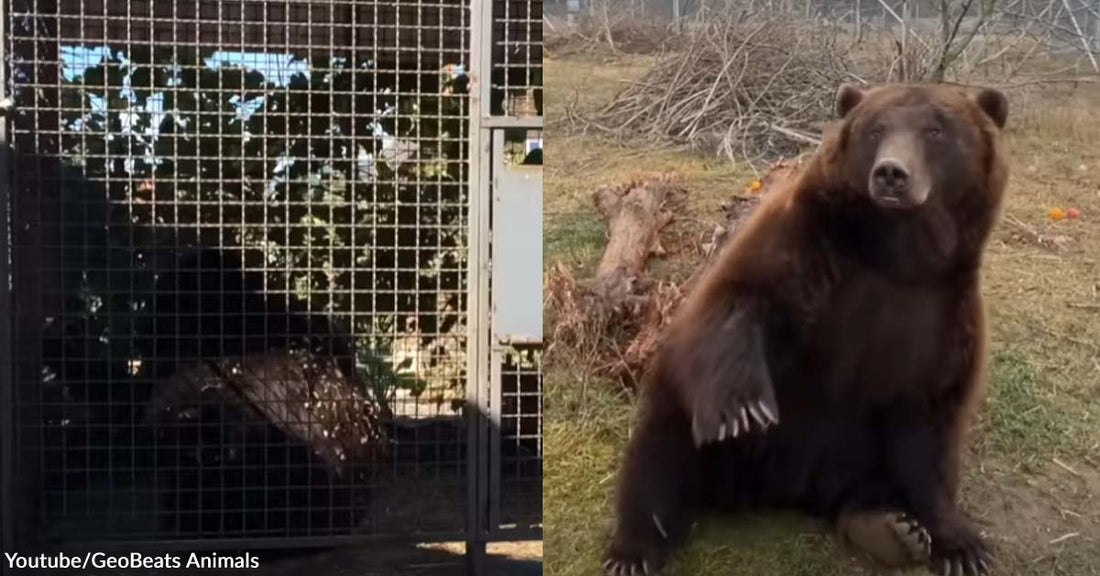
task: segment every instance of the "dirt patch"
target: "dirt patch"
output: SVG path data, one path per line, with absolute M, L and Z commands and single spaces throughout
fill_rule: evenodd
M 996 551 L 1000 566 L 1016 566 L 1015 574 L 1091 574 L 1100 570 L 1100 501 L 1100 472 L 1087 464 L 1074 464 L 1072 473 L 1052 462 L 1035 474 L 1025 474 L 996 462 L 984 462 L 980 473 L 984 478 L 974 480 L 965 499 L 979 519 Z

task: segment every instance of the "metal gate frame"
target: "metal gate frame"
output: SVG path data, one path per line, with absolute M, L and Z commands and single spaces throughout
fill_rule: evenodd
M 494 340 L 490 281 L 492 274 L 491 241 L 491 215 L 493 188 L 494 133 L 507 129 L 543 129 L 542 116 L 501 116 L 492 114 L 493 22 L 493 2 L 508 0 L 471 0 L 471 77 L 469 132 L 470 249 L 468 279 L 470 294 L 468 302 L 468 358 L 467 407 L 477 407 L 470 412 L 468 444 L 477 450 L 469 456 L 468 509 L 473 511 L 468 517 L 466 555 L 471 574 L 481 573 L 484 562 L 486 542 L 497 541 L 542 539 L 542 529 L 501 530 L 498 525 L 500 492 L 499 463 L 490 460 L 490 448 L 499 448 L 501 364 L 508 346 Z

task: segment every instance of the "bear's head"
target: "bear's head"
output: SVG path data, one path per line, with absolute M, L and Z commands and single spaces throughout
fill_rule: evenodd
M 1005 123 L 1008 111 L 1007 98 L 998 90 L 982 89 L 973 94 L 951 85 L 921 85 L 909 84 L 863 88 L 847 85 L 840 87 L 837 98 L 837 112 L 841 118 L 833 162 L 847 189 L 869 198 L 879 207 L 893 211 L 910 211 L 934 202 L 950 210 L 978 195 L 997 195 L 987 199 L 996 205 L 1003 186 L 1004 175 L 996 149 L 996 136 Z

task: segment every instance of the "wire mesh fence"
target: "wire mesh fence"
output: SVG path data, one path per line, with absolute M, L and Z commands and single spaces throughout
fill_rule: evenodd
M 10 0 L 6 16 L 5 58 L 14 110 L 9 119 L 14 154 L 13 214 L 15 471 L 22 498 L 18 513 L 50 539 L 139 539 L 309 536 L 394 533 L 457 534 L 468 527 L 466 421 L 468 220 L 470 5 L 459 0 L 402 2 L 335 0 Z M 501 64 L 492 70 L 494 89 L 541 104 L 541 2 L 492 2 L 500 21 Z M 541 461 L 536 353 L 507 368 L 505 404 L 516 408 L 506 424 L 504 464 L 518 470 Z M 541 506 L 541 495 L 528 474 L 522 497 Z
M 493 2 L 493 63 L 491 77 L 491 86 L 493 105 L 492 114 L 519 117 L 542 116 L 542 26 L 543 0 L 500 0 Z
M 542 451 L 542 345 L 517 345 L 509 349 L 503 356 L 501 368 L 500 445 L 499 449 L 501 481 L 499 505 L 499 525 L 503 528 L 532 526 L 541 523 Z

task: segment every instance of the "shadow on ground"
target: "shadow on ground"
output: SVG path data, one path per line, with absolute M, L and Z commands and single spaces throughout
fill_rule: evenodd
M 254 551 L 252 555 L 259 558 L 259 568 L 221 569 L 178 568 L 172 569 L 65 570 L 53 572 L 55 576 L 155 576 L 239 576 L 247 574 L 259 574 L 265 576 L 457 576 L 467 574 L 463 543 L 443 543 L 413 546 L 389 544 L 323 549 L 295 549 Z M 482 576 L 542 576 L 542 545 L 541 541 L 493 543 L 489 545 L 489 553 Z M 245 555 L 243 551 L 224 551 L 215 553 L 221 557 Z M 186 563 L 191 552 L 172 552 L 182 563 Z M 42 573 L 38 570 L 12 570 L 11 574 Z M 197 552 L 200 557 L 211 558 L 215 552 Z M 111 551 L 112 555 L 128 555 L 126 551 Z M 148 558 L 164 553 L 148 552 L 144 556 Z

